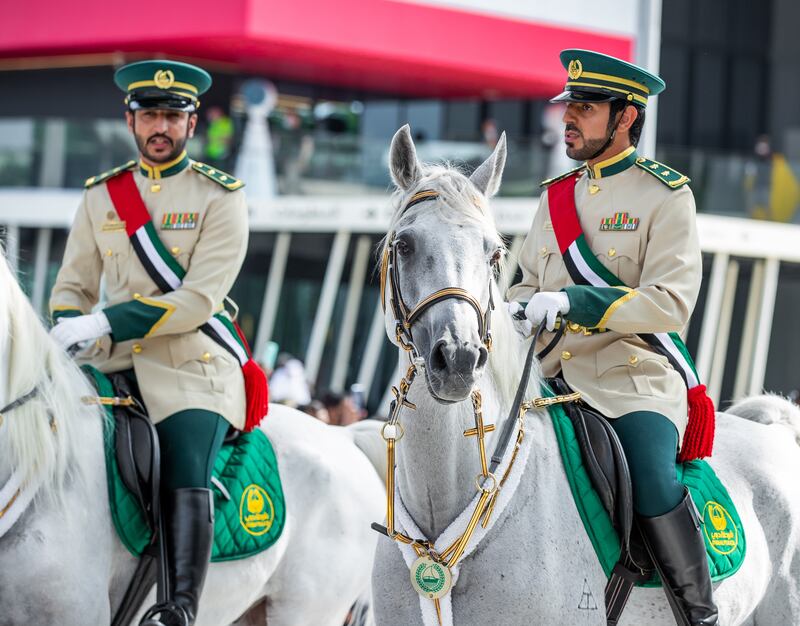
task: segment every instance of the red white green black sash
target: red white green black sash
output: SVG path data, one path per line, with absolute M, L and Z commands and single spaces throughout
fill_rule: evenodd
M 581 227 L 575 202 L 575 184 L 581 172 L 576 173 L 550 185 L 547 190 L 550 216 L 560 251 L 569 274 L 575 284 L 603 288 L 620 288 L 620 299 L 610 305 L 615 308 L 624 302 L 631 290 L 615 275 L 599 261 L 587 243 Z M 710 406 L 710 419 L 713 420 L 713 404 L 705 393 L 705 386 L 701 384 L 693 361 L 684 343 L 678 334 L 673 332 L 663 333 L 639 333 L 638 335 L 657 352 L 665 356 L 682 377 L 689 392 L 689 405 L 690 419 L 694 413 L 707 420 Z M 695 435 L 703 440 L 691 453 L 700 456 L 710 456 L 713 439 L 713 421 L 710 436 L 705 424 L 702 433 Z M 690 433 L 688 428 L 684 440 L 685 445 Z
M 106 182 L 111 200 L 120 219 L 125 222 L 127 234 L 138 258 L 148 274 L 164 294 L 181 287 L 186 272 L 170 253 L 158 236 L 153 222 L 135 183 L 132 171 L 126 171 Z M 247 413 L 245 430 L 251 430 L 267 413 L 267 393 L 266 378 L 260 367 L 253 361 L 250 349 L 239 326 L 223 313 L 217 313 L 198 328 L 227 351 L 238 361 L 243 370 L 247 395 Z

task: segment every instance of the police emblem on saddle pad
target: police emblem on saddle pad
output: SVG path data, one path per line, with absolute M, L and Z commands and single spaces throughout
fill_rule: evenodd
M 211 562 L 242 559 L 264 551 L 277 541 L 283 530 L 286 516 L 285 503 L 276 456 L 270 441 L 262 431 L 256 429 L 247 433 L 241 433 L 233 442 L 224 444 L 217 457 L 212 475 L 214 479 L 215 528 Z M 133 555 L 140 556 L 153 539 L 137 498 L 127 489 L 121 478 L 114 449 L 115 435 L 115 423 L 112 406 L 106 406 L 109 419 L 105 420 L 104 433 L 108 492 L 113 521 L 120 540 Z M 88 369 L 101 397 L 114 396 L 112 385 L 104 375 L 93 368 Z
M 712 582 L 718 582 L 736 573 L 743 563 L 746 550 L 746 540 L 741 520 L 727 491 L 709 464 L 701 459 L 677 465 L 678 479 L 687 487 L 698 510 L 703 523 L 704 536 Z M 549 409 L 573 499 L 606 576 L 610 577 L 621 552 L 619 538 L 609 516 L 593 486 L 585 466 L 572 423 L 560 405 L 552 405 Z M 651 587 L 662 586 L 655 573 L 650 580 L 636 586 Z M 542 395 L 552 396 L 553 392 L 545 388 Z

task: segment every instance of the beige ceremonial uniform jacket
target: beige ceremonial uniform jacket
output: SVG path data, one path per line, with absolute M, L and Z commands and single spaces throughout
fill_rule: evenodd
M 581 392 L 584 401 L 612 419 L 634 411 L 652 411 L 665 415 L 677 426 L 681 439 L 687 423 L 687 390 L 682 378 L 669 362 L 634 333 L 684 332 L 693 310 L 701 284 L 702 260 L 696 228 L 695 205 L 686 177 L 656 162 L 640 158 L 631 149 L 622 162 L 618 156 L 594 167 L 591 173 L 585 166 L 574 188 L 579 219 L 588 245 L 602 264 L 633 290 L 633 295 L 597 313 L 594 330 L 571 322 L 559 346 L 543 362 L 543 373 L 552 377 L 560 371 L 572 388 Z M 508 290 L 507 301 L 527 302 L 538 291 L 558 291 L 574 284 L 560 253 L 549 214 L 547 188 L 541 195 L 539 207 L 520 253 L 522 281 Z M 637 228 L 630 230 L 601 230 L 601 223 L 619 213 L 628 214 L 622 221 L 638 220 Z
M 102 337 L 78 355 L 78 363 L 89 363 L 105 373 L 133 368 L 150 417 L 154 424 L 183 409 L 203 409 L 220 414 L 236 428 L 245 426 L 245 392 L 241 366 L 231 354 L 197 328 L 223 308 L 223 303 L 236 278 L 246 253 L 249 232 L 247 207 L 241 181 L 205 166 L 188 160 L 184 154 L 175 174 L 165 166 L 158 172 L 133 162 L 87 181 L 87 187 L 70 232 L 62 264 L 50 299 L 52 317 L 90 313 L 100 298 L 102 276 L 108 307 L 119 304 L 112 322 L 112 335 Z M 186 273 L 180 288 L 163 295 L 141 263 L 113 206 L 105 181 L 126 169 L 134 170 L 134 178 L 158 235 Z M 115 334 L 126 339 L 112 341 Z

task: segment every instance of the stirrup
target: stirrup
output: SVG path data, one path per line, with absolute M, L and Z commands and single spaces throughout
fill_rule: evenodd
M 166 613 L 180 620 L 181 626 L 190 626 L 189 617 L 184 607 L 176 602 L 172 601 L 166 601 L 157 604 L 152 607 L 145 613 L 140 622 L 139 626 L 167 626 L 167 624 L 159 619 L 154 619 L 156 615 L 163 616 L 162 614 Z

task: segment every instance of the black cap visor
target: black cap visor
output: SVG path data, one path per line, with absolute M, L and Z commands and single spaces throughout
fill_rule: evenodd
M 611 95 L 606 92 L 585 90 L 577 91 L 567 90 L 550 100 L 551 103 L 566 102 L 596 102 L 594 103 L 609 102 L 620 97 L 616 95 Z
M 130 93 L 127 99 L 129 109 L 133 111 L 140 109 L 165 109 L 189 112 L 196 112 L 198 103 L 196 99 L 171 92 L 160 90 L 151 90 L 137 90 Z

